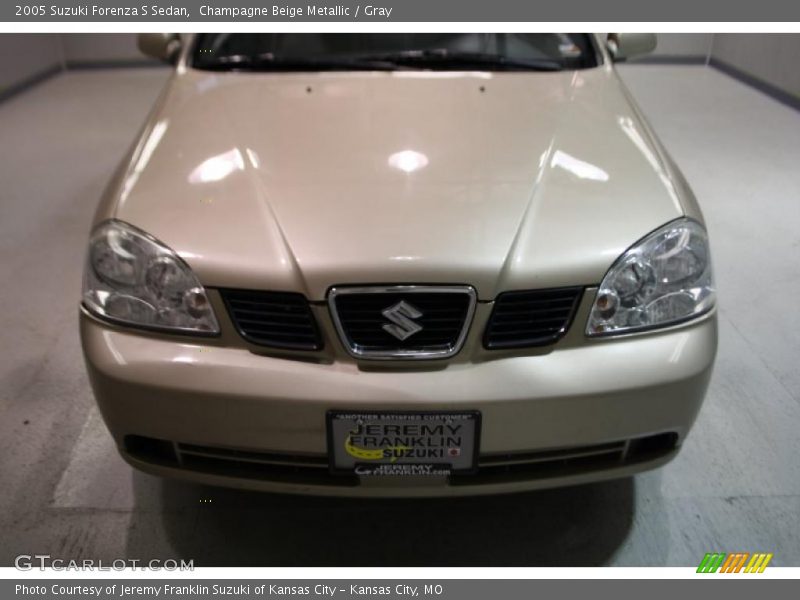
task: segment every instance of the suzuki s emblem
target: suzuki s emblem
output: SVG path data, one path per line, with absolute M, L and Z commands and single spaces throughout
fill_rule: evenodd
M 413 306 L 403 301 L 401 301 L 396 304 L 382 311 L 382 315 L 392 322 L 391 324 L 383 324 L 382 329 L 393 336 L 402 341 L 422 330 L 422 326 L 412 320 L 423 316 L 423 313 Z

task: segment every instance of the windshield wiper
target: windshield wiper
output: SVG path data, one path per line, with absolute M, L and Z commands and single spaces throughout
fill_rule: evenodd
M 517 70 L 558 71 L 564 68 L 558 61 L 547 59 L 523 59 L 488 53 L 472 52 L 456 52 L 445 49 L 435 49 L 433 50 L 418 50 L 362 56 L 366 60 L 386 61 L 399 65 L 420 68 L 427 67 L 445 69 L 467 69 L 472 68 L 498 70 Z
M 195 67 L 200 69 L 225 71 L 230 70 L 275 71 L 310 71 L 333 70 L 369 70 L 394 71 L 401 67 L 394 62 L 366 57 L 342 58 L 306 58 L 276 57 L 272 53 L 257 55 L 236 54 L 203 59 L 195 63 Z

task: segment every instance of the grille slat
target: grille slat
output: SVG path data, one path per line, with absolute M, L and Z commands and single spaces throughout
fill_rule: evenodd
M 264 328 L 265 326 L 263 320 L 249 319 L 244 319 L 238 318 L 237 322 L 242 325 L 246 324 L 251 325 L 255 328 Z M 287 329 L 297 329 L 298 323 L 281 323 L 276 321 L 268 324 L 268 328 Z M 299 323 L 300 324 L 304 324 L 308 322 L 304 320 Z
M 533 325 L 535 329 L 541 326 L 547 327 L 547 323 L 559 324 L 563 323 L 564 317 L 569 315 L 568 314 L 560 317 L 552 317 L 537 319 L 535 318 L 519 319 L 512 322 L 496 323 L 494 324 L 494 328 L 518 328 L 523 327 L 526 325 Z
M 484 336 L 484 346 L 488 349 L 499 349 L 540 346 L 554 343 L 565 333 L 573 317 L 582 293 L 582 287 L 541 290 L 507 292 L 497 296 Z
M 460 326 L 463 321 L 463 317 L 456 317 L 452 318 L 432 318 L 426 319 L 426 323 L 453 323 L 456 325 L 449 328 L 451 329 L 460 329 Z M 348 318 L 348 322 L 351 328 L 360 326 L 373 328 L 375 323 L 375 319 L 365 318 L 356 319 Z
M 320 350 L 323 346 L 322 339 L 308 302 L 304 296 L 300 293 L 219 289 L 220 293 L 236 328 L 245 339 L 257 345 L 296 350 Z
M 501 339 L 518 340 L 522 337 L 527 336 L 535 336 L 548 334 L 555 335 L 560 332 L 560 328 L 551 328 L 549 329 L 525 330 L 517 330 L 517 331 L 495 334 L 495 339 Z
M 349 308 L 339 310 L 340 314 L 345 314 L 355 318 L 359 315 L 371 315 L 375 313 L 375 308 Z M 427 308 L 427 314 L 434 315 L 438 313 L 449 314 L 453 311 L 451 306 L 446 308 Z
M 511 320 L 515 320 L 520 317 L 530 316 L 530 310 L 515 310 L 513 311 L 506 311 L 497 317 L 498 319 Z M 537 314 L 549 314 L 561 315 L 568 314 L 571 308 L 571 305 L 567 307 L 559 308 L 537 309 Z
M 519 294 L 527 297 L 507 299 L 506 301 L 509 306 L 520 305 L 562 304 L 570 304 L 574 296 L 554 296 L 543 298 L 532 297 L 532 295 L 548 292 L 545 290 L 538 291 L 534 290 L 532 291 L 525 291 L 507 292 L 507 294 Z
M 445 333 L 449 335 L 454 333 L 456 334 L 460 331 L 460 327 L 439 327 L 431 326 L 429 327 L 425 327 L 424 331 L 417 333 L 418 339 L 424 335 L 422 334 L 441 333 Z M 349 332 L 367 335 L 372 333 L 376 333 L 375 325 L 374 323 L 368 324 L 364 323 L 357 326 L 349 327 Z M 383 329 L 378 332 L 379 334 L 384 335 Z
M 278 314 L 293 313 L 302 314 L 303 310 L 301 306 L 293 306 L 278 302 L 261 302 L 251 301 L 231 300 L 231 304 L 242 310 L 248 310 L 248 309 L 242 307 L 252 307 L 250 310 L 254 310 L 260 312 L 267 312 L 265 306 L 279 310 Z
M 279 317 L 285 319 L 290 319 L 302 321 L 306 318 L 306 315 L 302 313 L 286 312 L 278 312 L 261 310 L 243 309 L 234 305 L 238 315 L 241 315 L 240 320 L 245 320 L 254 316 L 259 323 L 264 317 Z
M 281 338 L 287 340 L 291 340 L 297 338 L 301 338 L 305 340 L 311 341 L 317 339 L 311 335 L 299 335 L 295 333 L 275 332 L 267 330 L 261 331 L 254 330 L 250 335 L 262 334 L 267 335 L 273 338 Z
M 343 343 L 355 356 L 369 358 L 433 358 L 451 356 L 459 350 L 474 309 L 475 297 L 472 288 L 419 287 L 403 286 L 393 286 L 385 288 L 345 288 L 332 291 L 330 305 Z M 382 312 L 404 302 L 422 314 L 409 320 L 422 328 L 402 340 L 384 330 L 382 326 L 393 323 Z

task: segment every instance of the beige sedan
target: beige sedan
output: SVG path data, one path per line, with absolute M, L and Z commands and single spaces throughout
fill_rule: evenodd
M 98 208 L 89 243 L 81 311 L 82 346 L 97 402 L 125 460 L 145 472 L 219 485 L 304 494 L 407 496 L 501 493 L 620 477 L 664 464 L 676 455 L 702 405 L 718 344 L 715 297 L 706 229 L 694 196 L 617 76 L 613 62 L 653 48 L 654 36 L 625 33 L 608 38 L 581 34 L 206 34 L 182 38 L 149 34 L 139 38 L 143 51 L 174 63 L 175 71 L 136 142 L 110 183 Z

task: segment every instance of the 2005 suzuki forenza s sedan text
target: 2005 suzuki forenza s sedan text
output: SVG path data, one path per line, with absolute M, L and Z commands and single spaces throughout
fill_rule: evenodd
M 175 64 L 175 70 L 138 139 L 110 183 L 97 211 L 89 242 L 81 312 L 82 347 L 99 408 L 125 460 L 146 472 L 214 484 L 308 494 L 411 496 L 500 493 L 620 477 L 661 465 L 676 455 L 698 412 L 712 371 L 717 341 L 715 296 L 706 228 L 694 196 L 619 79 L 613 61 L 652 49 L 655 37 L 643 34 L 209 34 L 192 36 L 141 35 L 141 49 Z

